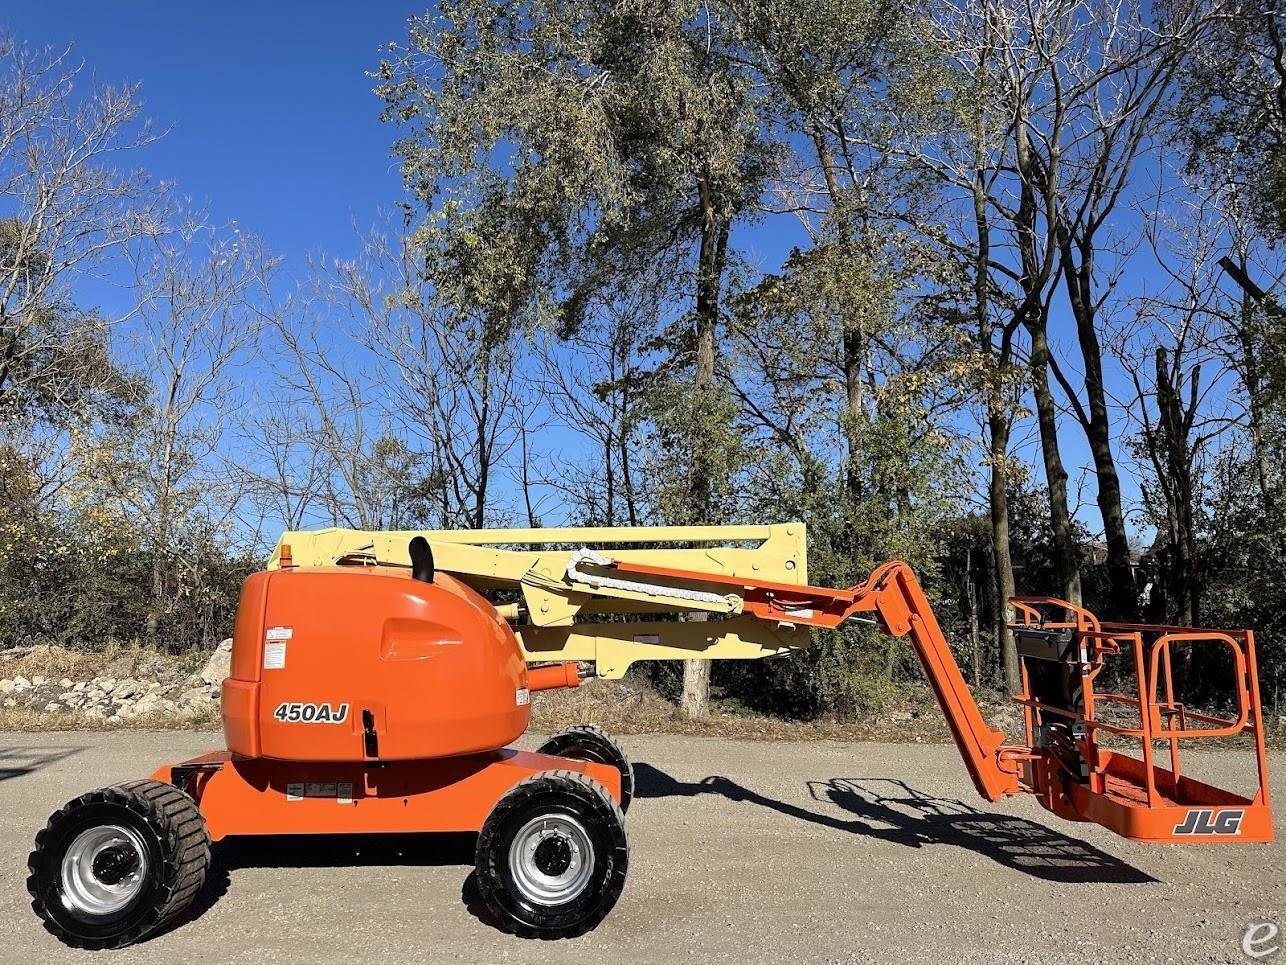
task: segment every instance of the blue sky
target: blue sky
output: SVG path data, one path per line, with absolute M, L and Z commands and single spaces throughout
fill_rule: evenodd
M 379 103 L 364 72 L 378 64 L 380 45 L 402 37 L 410 7 L 391 3 L 295 2 L 248 3 L 237 0 L 209 3 L 132 0 L 128 3 L 38 2 L 8 4 L 0 23 L 30 45 L 74 45 L 74 52 L 104 83 L 141 82 L 147 115 L 170 132 L 139 159 L 155 177 L 177 182 L 180 192 L 207 207 L 214 221 L 235 220 L 264 237 L 270 247 L 293 261 L 314 248 L 341 253 L 353 248 L 352 221 L 369 222 L 375 210 L 397 199 L 401 181 L 389 150 L 395 130 L 378 122 Z
M 217 223 L 235 220 L 245 229 L 263 236 L 270 249 L 284 257 L 286 279 L 297 273 L 309 251 L 344 257 L 356 251 L 353 224 L 366 225 L 401 196 L 400 178 L 390 148 L 397 130 L 378 121 L 380 104 L 365 73 L 378 63 L 382 44 L 405 37 L 407 16 L 424 9 L 408 3 L 273 2 L 167 3 L 145 0 L 126 3 L 42 2 L 12 4 L 0 17 L 0 25 L 32 45 L 74 46 L 74 53 L 104 83 L 141 82 L 146 114 L 169 133 L 137 159 L 155 177 L 173 182 Z M 771 271 L 801 235 L 793 218 L 770 218 L 744 230 L 738 240 L 751 259 Z M 1075 485 L 1089 459 L 1082 432 L 1071 420 L 1063 421 L 1064 454 Z M 1080 516 L 1093 531 L 1100 526 L 1091 482 L 1084 488 Z M 1025 426 L 1014 441 L 1036 462 L 1034 427 Z M 1130 472 L 1125 473 L 1128 501 L 1138 497 Z M 1071 348 L 1070 333 L 1059 341 Z

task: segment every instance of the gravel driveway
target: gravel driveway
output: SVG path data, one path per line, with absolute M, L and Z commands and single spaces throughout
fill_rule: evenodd
M 657 735 L 622 739 L 638 770 L 639 795 L 629 817 L 631 873 L 622 901 L 597 932 L 559 943 L 516 940 L 479 918 L 471 898 L 469 838 L 231 841 L 216 847 L 214 867 L 190 921 L 134 949 L 96 954 L 68 950 L 42 931 L 26 904 L 25 861 L 33 834 L 54 807 L 85 789 L 148 774 L 157 762 L 181 759 L 217 745 L 214 733 L 102 733 L 0 734 L 0 915 L 5 923 L 0 962 L 255 962 L 667 963 L 920 962 L 1245 962 L 1240 946 L 1248 922 L 1268 918 L 1286 924 L 1286 846 L 1147 847 L 1122 840 L 1094 826 L 1064 823 L 1025 798 L 993 805 L 977 800 L 953 746 L 822 743 L 777 744 Z M 1242 754 L 1191 754 L 1198 775 L 1234 786 L 1249 774 Z

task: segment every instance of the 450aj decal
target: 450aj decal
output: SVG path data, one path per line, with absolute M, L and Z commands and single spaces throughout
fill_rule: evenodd
M 333 707 L 328 703 L 283 702 L 276 709 L 273 715 L 277 720 L 288 723 L 342 723 L 348 718 L 349 703 L 341 703 Z

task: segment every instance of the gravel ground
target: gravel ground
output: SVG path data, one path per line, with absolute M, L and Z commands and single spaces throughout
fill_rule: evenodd
M 601 963 L 986 962 L 1245 962 L 1239 946 L 1248 921 L 1286 918 L 1286 846 L 1147 847 L 1126 842 L 1097 827 L 1062 822 L 1026 799 L 991 805 L 976 799 L 954 747 L 820 742 L 785 744 L 655 735 L 623 739 L 638 768 L 639 796 L 630 813 L 631 869 L 624 897 L 603 925 L 591 935 L 557 944 L 511 938 L 478 917 L 469 900 L 471 842 L 465 837 L 226 843 L 217 847 L 214 867 L 190 921 L 126 952 L 85 953 L 66 949 L 42 930 L 27 906 L 25 861 L 33 834 L 54 807 L 88 788 L 150 773 L 155 762 L 181 759 L 216 745 L 217 735 L 176 732 L 0 734 L 0 915 L 5 924 L 0 962 L 345 962 Z M 1200 775 L 1235 785 L 1249 774 L 1241 753 L 1191 754 Z

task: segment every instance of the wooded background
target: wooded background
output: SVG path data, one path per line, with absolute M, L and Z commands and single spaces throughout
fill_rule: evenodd
M 367 529 L 806 521 L 813 583 L 849 586 L 890 558 L 910 561 L 927 585 L 973 685 L 1011 690 L 1018 672 L 1004 602 L 1014 592 L 1058 594 L 1112 617 L 1257 629 L 1265 700 L 1275 712 L 1286 669 L 1286 489 L 1286 325 L 1282 305 L 1286 227 L 1286 21 L 1275 0 L 732 0 L 728 2 L 444 0 L 370 57 L 371 107 L 395 130 L 405 192 L 345 260 L 318 253 L 294 266 L 238 225 L 216 224 L 144 170 L 155 138 L 137 88 L 101 85 L 73 52 L 0 40 L 0 640 L 93 648 L 135 640 L 175 651 L 206 646 L 229 632 L 237 589 L 282 529 L 337 525 Z M 806 660 L 715 668 L 714 694 L 733 705 L 795 717 L 867 714 L 919 676 L 906 645 L 855 629 L 820 637 Z M 653 674 L 693 714 L 706 712 L 706 663 Z M 106 283 L 129 308 L 108 313 L 93 292 Z M 766 236 L 792 239 L 785 259 L 762 256 Z

